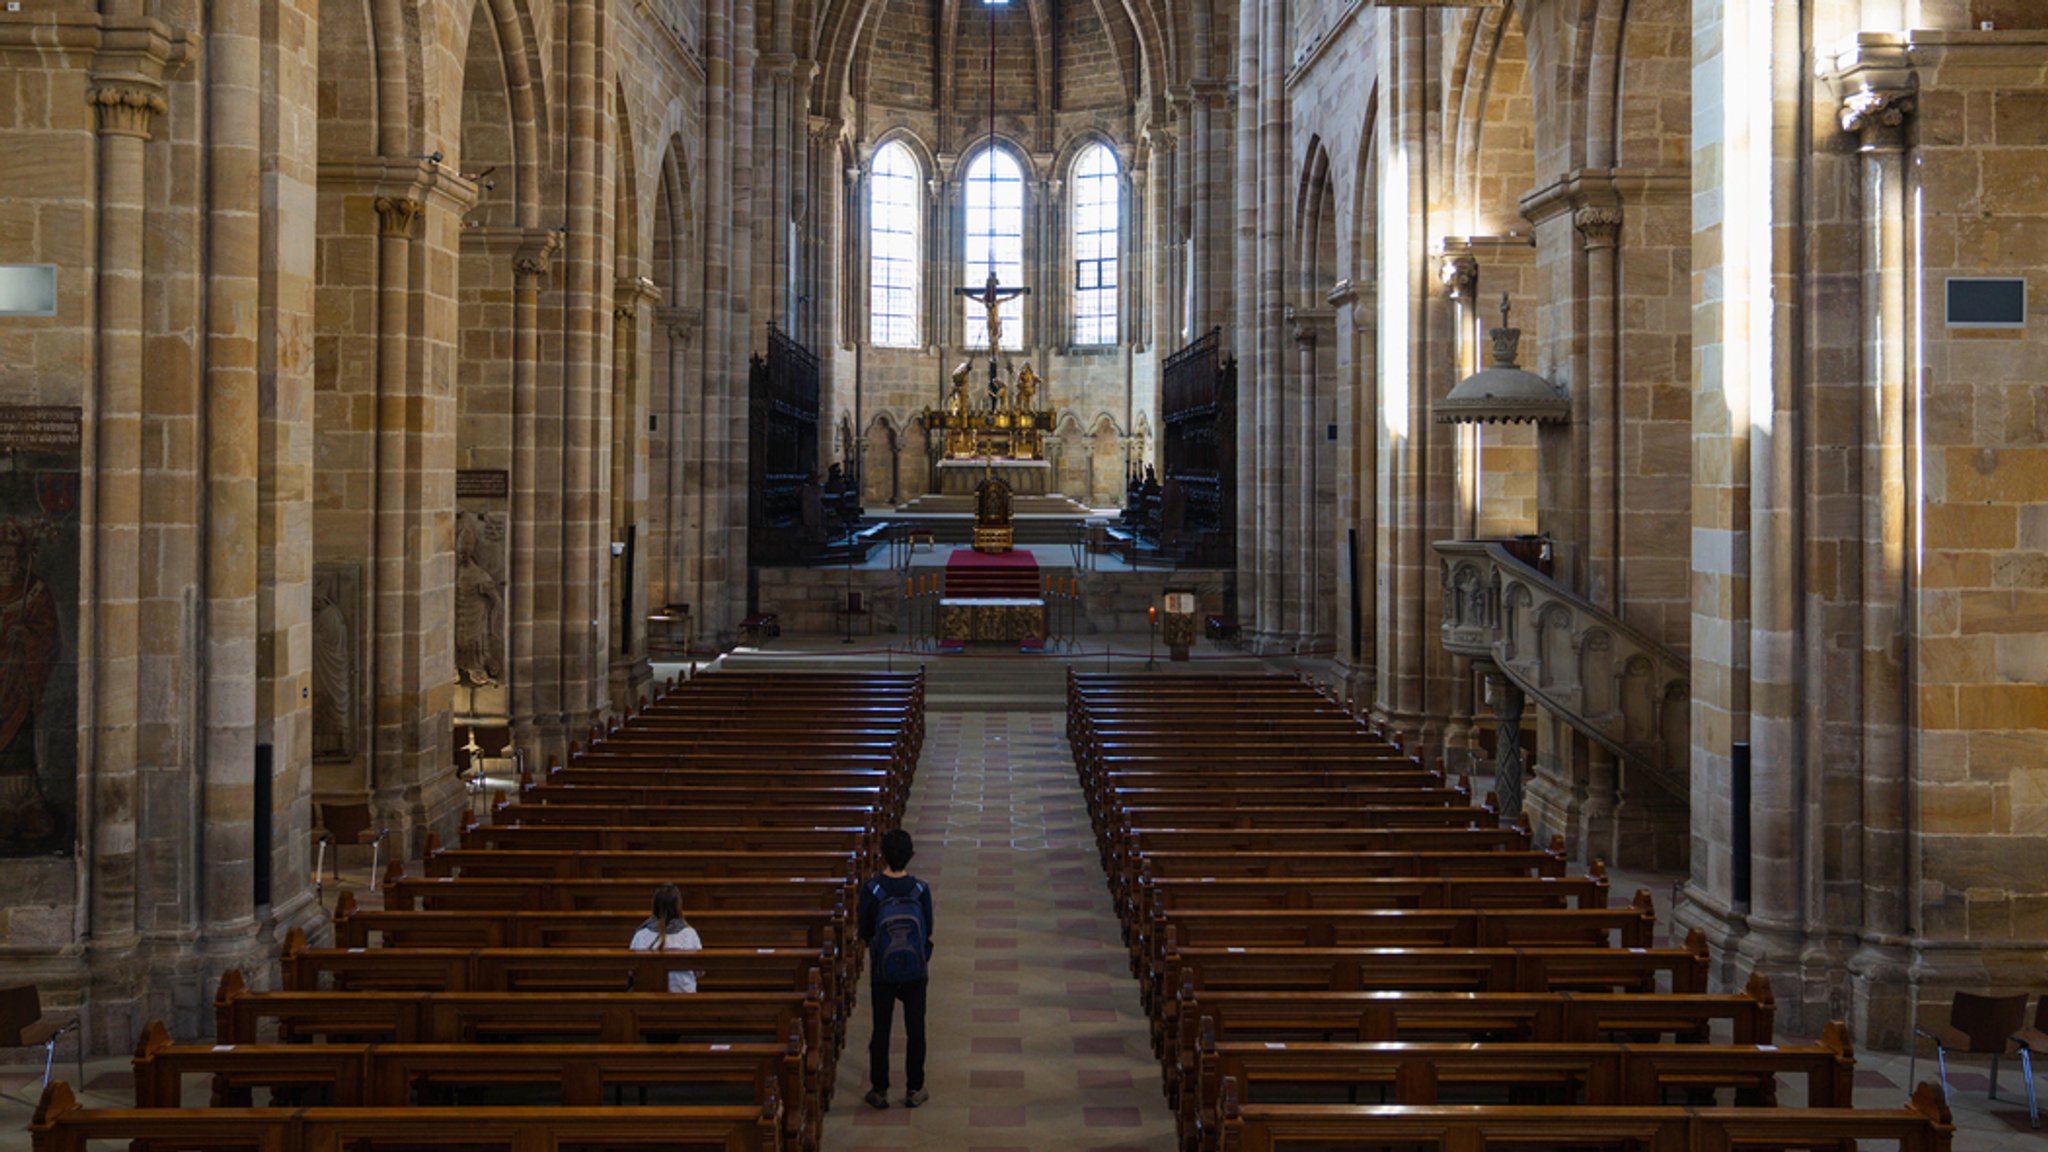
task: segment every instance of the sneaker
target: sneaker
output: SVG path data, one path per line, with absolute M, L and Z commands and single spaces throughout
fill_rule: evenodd
M 922 1087 L 909 1092 L 906 1097 L 904 1103 L 907 1108 L 916 1108 L 927 1102 L 929 1098 L 928 1092 Z
M 886 1110 L 890 1105 L 886 1096 L 881 1090 L 871 1090 L 865 1095 L 864 1100 L 869 1106 L 878 1110 Z

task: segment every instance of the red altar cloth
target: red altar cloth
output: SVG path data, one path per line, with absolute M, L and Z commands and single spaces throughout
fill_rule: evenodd
M 984 553 L 962 548 L 952 552 L 947 565 L 943 594 L 944 598 L 992 598 L 1037 599 L 1043 594 L 1038 564 L 1032 552 L 1019 550 L 1003 553 Z

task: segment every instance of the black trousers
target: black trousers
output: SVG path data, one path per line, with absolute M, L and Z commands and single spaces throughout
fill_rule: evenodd
M 872 1034 L 869 1048 L 871 1086 L 877 1092 L 886 1093 L 889 1087 L 889 1055 L 895 1003 L 903 1004 L 907 1051 L 906 1055 L 905 1082 L 908 1093 L 923 1088 L 926 1053 L 926 1011 L 928 980 L 900 983 L 871 980 Z

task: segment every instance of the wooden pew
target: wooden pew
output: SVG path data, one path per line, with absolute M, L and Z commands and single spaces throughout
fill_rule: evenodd
M 1709 959 L 1704 939 L 1695 929 L 1683 948 L 1617 950 L 1600 948 L 1242 948 L 1167 950 L 1163 964 L 1141 983 L 1142 998 L 1161 1032 L 1177 1032 L 1180 1004 L 1208 993 L 1226 991 L 1524 992 L 1671 993 L 1686 995 L 1705 994 Z
M 347 1043 L 467 1044 L 480 1042 L 639 1043 L 654 1035 L 701 1043 L 784 1043 L 792 1033 L 803 1035 L 809 1080 L 829 1097 L 837 1052 L 822 1040 L 821 988 L 800 993 L 708 992 L 687 995 L 662 992 L 563 993 L 546 996 L 485 992 L 251 992 L 236 971 L 227 973 L 216 1000 L 216 1044 L 266 1043 L 265 1028 L 275 1028 L 277 1043 L 315 1039 Z
M 636 911 L 645 917 L 650 901 L 650 878 L 540 879 L 529 877 L 407 877 L 396 863 L 387 872 L 383 888 L 386 910 L 607 910 Z M 857 877 L 849 874 L 804 877 L 739 876 L 722 878 L 715 884 L 679 884 L 685 916 L 701 910 L 796 909 L 848 910 L 855 908 Z
M 82 1109 L 65 1083 L 59 1080 L 46 1089 L 29 1127 L 34 1152 L 87 1152 L 89 1144 L 122 1141 L 135 1152 L 159 1149 L 246 1149 L 264 1152 L 373 1152 L 381 1148 L 459 1147 L 467 1150 L 504 1149 L 508 1152 L 547 1152 L 594 1145 L 713 1152 L 780 1152 L 781 1103 L 773 1098 L 759 1107 L 548 1108 L 532 1107 L 422 1109 L 404 1108 Z
M 1755 972 L 1744 992 L 1735 994 L 1635 994 L 1402 992 L 1199 991 L 1184 983 L 1180 993 L 1177 1030 L 1162 1036 L 1162 1063 L 1170 1101 L 1178 1106 L 1181 1087 L 1193 1083 L 1200 1031 L 1210 1029 L 1218 1042 L 1307 1040 L 1369 1042 L 1436 1039 L 1499 1040 L 1540 1043 L 1589 1043 L 1606 1041 L 1611 1034 L 1668 1036 L 1684 1042 L 1708 1042 L 1717 1024 L 1729 1032 L 1729 1043 L 1753 1045 L 1774 1042 L 1775 1001 L 1767 978 Z
M 708 948 L 684 953 L 629 950 L 623 947 L 595 948 L 372 949 L 307 947 L 295 928 L 282 949 L 280 987 L 286 991 L 396 991 L 548 993 L 630 990 L 666 991 L 669 971 L 697 971 L 700 992 L 797 991 L 819 988 L 824 1037 L 837 1048 L 843 1047 L 845 1021 L 854 993 L 834 945 L 822 950 L 759 948 Z
M 853 853 L 863 874 L 879 861 L 879 833 L 873 824 L 824 826 L 758 824 L 750 826 L 632 822 L 629 812 L 627 822 L 606 824 L 512 823 L 469 825 L 460 833 L 463 850 L 540 851 L 587 853 L 628 853 L 706 849 L 750 854 L 829 851 Z M 436 844 L 428 847 L 431 860 Z
M 362 909 L 352 893 L 344 892 L 338 901 L 333 921 L 335 947 L 454 948 L 506 948 L 603 947 L 629 941 L 645 919 L 645 911 L 402 911 Z M 769 947 L 821 950 L 831 943 L 845 952 L 854 932 L 846 912 L 817 909 L 722 909 L 692 911 L 686 916 L 707 945 L 740 948 Z
M 1433 1147 L 1449 1152 L 1481 1152 L 1490 1147 L 1616 1148 L 1634 1152 L 1693 1152 L 1704 1149 L 1759 1148 L 1847 1148 L 1862 1140 L 1895 1144 L 1900 1152 L 1948 1152 L 1953 1138 L 1953 1120 L 1937 1089 L 1923 1083 L 1904 1109 L 1811 1108 L 1807 1109 L 1641 1107 L 1580 1108 L 1508 1106 L 1479 1109 L 1451 1106 L 1248 1105 L 1237 1102 L 1234 1085 L 1225 1085 L 1221 1152 L 1260 1152 L 1366 1146 Z
M 860 853 L 845 849 L 761 851 L 736 843 L 729 847 L 681 850 L 564 853 L 542 850 L 452 849 L 430 855 L 423 861 L 429 877 L 513 877 L 539 879 L 594 879 L 636 877 L 653 881 L 696 882 L 751 877 L 760 878 L 865 875 Z
M 1223 1082 L 1235 1082 L 1242 1103 L 1331 1103 L 1401 1105 L 1536 1103 L 1603 1107 L 1664 1105 L 1675 1090 L 1693 1104 L 1719 1090 L 1733 1090 L 1738 1105 L 1776 1107 L 1779 1076 L 1801 1081 L 1808 1108 L 1852 1108 L 1855 1056 L 1844 1026 L 1835 1021 L 1814 1045 L 1723 1045 L 1351 1043 L 1218 1043 L 1211 1034 L 1199 1038 L 1197 1091 L 1183 1094 L 1176 1120 L 1185 1146 L 1213 1152 L 1220 1146 Z
M 818 1096 L 805 1079 L 802 1036 L 794 1034 L 782 1044 L 474 1045 L 332 1044 L 174 1045 L 160 1021 L 149 1023 L 133 1055 L 136 1108 L 183 1107 L 185 1083 L 194 1076 L 208 1077 L 212 1107 L 251 1107 L 256 1090 L 269 1090 L 278 1101 L 305 1103 L 310 1095 L 323 1107 L 400 1107 L 447 1104 L 468 1089 L 555 1093 L 562 1107 L 599 1107 L 626 1089 L 688 1089 L 694 1103 L 763 1105 L 772 1094 L 785 1102 L 782 1136 L 786 1148 L 816 1149 L 821 1132 Z

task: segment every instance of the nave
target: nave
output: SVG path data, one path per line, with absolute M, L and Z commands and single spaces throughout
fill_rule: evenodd
M 1064 718 L 1057 712 L 1023 707 L 1011 711 L 935 711 L 928 719 L 907 713 L 901 738 L 918 747 L 914 770 L 890 774 L 906 788 L 877 783 L 874 812 L 891 817 L 898 815 L 922 845 L 911 869 L 932 883 L 940 905 L 936 937 L 942 958 L 935 963 L 929 1086 L 933 1099 L 922 1109 L 867 1110 L 858 1095 L 865 1076 L 866 1014 L 859 971 L 840 970 L 836 994 L 827 993 L 813 1044 L 825 1069 L 837 1065 L 831 1102 L 807 1099 L 818 1082 L 778 1095 L 780 1147 L 794 1150 L 820 1145 L 825 1152 L 912 1148 L 1035 1149 L 1267 1148 L 1231 1138 L 1219 1083 L 1211 1082 L 1202 1063 L 1211 1058 L 1212 1045 L 1185 1043 L 1188 1032 L 1171 1015 L 1178 1012 L 1183 1020 L 1263 993 L 1256 992 L 1275 974 L 1291 996 L 1305 989 L 1301 973 L 1331 957 L 1299 948 L 1289 959 L 1282 935 L 1323 922 L 1341 937 L 1349 915 L 1360 934 L 1326 942 L 1355 952 L 1372 930 L 1362 924 L 1402 917 L 1361 908 L 1356 913 L 1329 905 L 1271 915 L 1252 912 L 1251 905 L 1182 909 L 1161 906 L 1163 917 L 1138 915 L 1126 921 L 1136 932 L 1131 951 L 1120 941 L 1117 911 L 1135 912 L 1178 882 L 1182 890 L 1240 874 L 1244 892 L 1261 887 L 1253 872 L 1302 869 L 1270 886 L 1282 906 L 1298 910 L 1304 893 L 1332 891 L 1350 880 L 1322 873 L 1350 870 L 1300 857 L 1281 864 L 1273 843 L 1286 838 L 1317 839 L 1335 818 L 1332 813 L 1355 801 L 1333 785 L 1337 768 L 1321 768 L 1327 788 L 1314 804 L 1288 805 L 1282 791 L 1304 792 L 1311 788 L 1299 779 L 1282 779 L 1288 762 L 1313 760 L 1304 746 L 1288 751 L 1283 712 L 1295 706 L 1325 717 L 1341 710 L 1313 689 L 1289 676 L 1249 678 L 1250 690 L 1271 694 L 1257 700 L 1235 695 L 1227 707 L 1220 697 L 1193 696 L 1200 705 L 1191 711 L 1176 696 L 1200 692 L 1214 677 L 1104 677 L 1086 672 L 1075 680 L 1075 712 Z M 1915 1120 L 1900 1109 L 1906 1080 L 1899 1061 L 1853 1054 L 1847 1061 L 1815 1058 L 1818 1047 L 1808 1038 L 1780 1036 L 1769 1030 L 1768 1013 L 1761 1033 L 1749 1037 L 1755 1052 L 1720 1059 L 1783 1061 L 1776 1076 L 1777 1103 L 1787 1121 L 1814 1121 L 1814 1114 L 1797 1115 L 1817 1095 L 1816 1083 L 1853 1092 L 1855 1102 L 1873 1115 L 1857 1130 L 1867 1137 L 1891 1134 L 1903 1149 L 1949 1147 L 1946 1126 Z M 1296 1037 L 1333 1028 L 1300 1017 L 1254 1024 L 1242 1034 L 1223 1035 L 1212 1049 L 1233 1068 L 1253 1069 L 1284 1096 L 1322 1100 L 1334 1089 L 1354 1099 L 1411 1102 L 1419 1083 L 1394 1063 L 1341 1063 L 1336 1048 L 1314 1050 L 1308 1067 L 1288 1063 Z M 635 1025 L 637 1039 L 686 1023 L 695 1010 L 743 983 L 765 989 L 756 971 L 776 962 L 757 958 L 782 951 L 761 932 L 776 918 L 761 908 L 693 911 L 710 950 L 700 961 L 707 967 L 702 997 L 672 998 L 682 1015 L 650 1018 Z M 582 1071 L 611 1086 L 631 1085 L 635 1074 L 669 1086 L 694 1078 L 692 1090 L 703 1090 L 721 1075 L 706 1071 L 720 1062 L 710 1050 L 684 1056 L 682 1047 L 662 1053 L 658 1044 L 585 1050 Z M 636 771 L 659 771 L 633 763 L 646 756 L 650 728 L 668 700 L 644 711 L 639 719 L 584 753 L 560 777 L 527 793 L 523 805 L 557 806 L 567 821 L 569 809 L 596 805 L 543 799 L 545 789 L 581 774 L 587 797 Z M 1537 1100 L 1592 1091 L 1595 1076 L 1573 1088 L 1575 1073 L 1548 1073 L 1533 1079 L 1496 1049 L 1494 1071 L 1462 1072 L 1456 1056 L 1437 1052 L 1436 1074 L 1428 1079 L 1433 1091 L 1440 1079 L 1448 1097 L 1494 1078 L 1503 1092 L 1534 1092 Z M 386 885 L 385 896 L 393 903 L 431 899 L 421 894 L 441 884 L 462 888 L 471 879 L 477 893 L 514 862 L 481 854 L 495 850 L 472 846 L 449 853 L 461 862 L 423 867 L 412 862 L 400 866 L 411 882 Z M 1428 773 L 1403 757 L 1382 755 L 1386 750 L 1371 733 L 1346 738 L 1351 771 L 1380 771 L 1387 775 L 1372 791 L 1401 790 L 1401 804 L 1358 804 L 1415 818 L 1416 805 L 1407 802 L 1435 787 L 1407 776 Z M 290 1060 L 322 1045 L 303 1045 L 298 1052 L 202 1053 L 203 1044 L 186 1045 L 188 1060 L 215 1059 L 218 1068 L 240 1059 L 238 1079 L 213 1084 L 210 1091 L 230 1094 L 296 1076 L 302 1087 L 311 1074 Z M 1449 954 L 1423 956 L 1428 968 L 1383 985 L 1364 975 L 1366 959 L 1342 979 L 1337 967 L 1323 967 L 1322 988 L 1399 987 L 1418 1003 L 1429 1000 L 1433 991 L 1469 978 Z M 2028 1137 L 2004 1131 L 2005 1114 L 1980 1111 L 1969 1097 L 1981 1092 L 1982 1079 L 1959 1069 L 1951 1083 L 1961 1090 L 1955 1146 L 1968 1150 L 2020 1146 Z M 376 977 L 353 950 L 370 941 L 338 932 L 336 945 L 318 952 L 329 984 L 355 986 L 366 997 L 425 978 L 418 968 Z M 533 1065 L 516 1068 L 515 1053 L 474 1047 L 455 1057 L 469 1066 L 453 1067 L 447 1057 L 412 1088 L 430 1085 L 437 1076 L 442 1087 L 464 1082 L 472 1087 L 498 1075 L 508 1082 L 533 1075 Z M 784 741 L 782 757 L 801 742 L 816 744 L 829 736 L 831 710 L 811 698 L 803 725 L 791 724 L 787 706 L 767 710 L 776 723 L 736 721 L 731 727 L 757 730 L 761 744 Z M 96 1062 L 85 1101 L 92 1110 L 140 1102 L 148 1076 L 111 1074 Z M 1673 958 L 1667 933 L 1654 927 L 1644 938 L 1617 933 L 1618 951 L 1649 948 L 1654 963 L 1670 965 L 1662 982 L 1677 984 L 1684 961 Z M 722 746 L 721 757 L 743 757 L 718 726 L 696 721 L 686 726 L 701 738 L 693 742 L 668 732 L 673 756 L 689 759 L 704 751 L 706 742 Z M 1117 786 L 1118 754 L 1131 759 L 1149 795 L 1118 810 L 1099 803 L 1109 787 L 1141 786 L 1132 778 Z M 347 1042 L 334 1032 L 362 1035 L 371 1027 L 362 1015 L 345 1027 L 331 1019 L 301 1021 L 298 1039 L 324 1039 L 331 1048 Z M 652 1133 L 649 1126 L 675 1122 L 678 1104 L 657 1102 L 648 1108 L 628 1108 L 641 1137 L 672 1141 L 676 1131 Z M 404 953 L 404 931 L 385 908 L 382 920 L 369 915 L 344 933 L 370 931 L 373 924 L 385 938 L 371 951 Z M 1240 1117 L 1270 1123 L 1275 1117 L 1300 1119 L 1303 1110 L 1273 1105 L 1254 1087 L 1242 1099 Z M 385 1135 L 387 1142 L 411 1139 L 405 1127 L 439 1113 L 438 1124 L 457 1122 L 451 1108 L 409 1108 Z M 612 833 L 647 825 L 657 817 L 651 787 L 632 811 L 611 813 Z M 1754 1072 L 1732 1064 L 1692 1072 L 1721 1087 L 1719 1104 L 1736 1098 L 1733 1086 Z M 1223 842 L 1215 852 L 1166 843 L 1160 813 L 1177 802 L 1183 840 Z M 748 887 L 746 879 L 708 879 L 688 887 L 694 900 L 719 901 Z M 757 788 L 748 803 L 760 814 L 792 802 L 803 787 L 792 783 L 764 792 Z M 1201 992 L 1194 1000 L 1171 992 L 1177 983 L 1170 964 L 1202 965 Z M 711 781 L 724 769 L 700 761 L 692 770 L 699 803 L 720 804 Z M 1344 821 L 1353 853 L 1392 819 L 1372 814 L 1366 824 Z M 1127 819 L 1103 821 L 1100 853 L 1076 765 L 1102 815 L 1120 812 Z M 817 680 L 791 680 L 762 695 L 806 698 L 820 689 Z M 1585 869 L 1540 864 L 1534 871 L 1560 877 L 1550 885 L 1575 888 Z M 518 887 L 574 890 L 580 882 L 558 877 L 514 877 Z M 209 1103 L 209 1083 L 197 1075 L 181 1088 L 187 1106 Z M 1445 824 L 1445 839 L 1484 832 L 1482 817 Z M 1138 725 L 1120 736 L 1104 710 L 1128 709 Z M 1412 1127 L 1401 1138 L 1424 1146 L 1449 1138 Z M 812 773 L 830 773 L 831 752 L 802 756 Z M 1425 879 L 1398 876 L 1386 880 L 1388 888 L 1420 889 Z M 1632 894 L 1637 878 L 1610 878 L 1606 891 Z M 479 909 L 442 917 L 443 924 L 489 919 Z M 1147 1027 L 1161 1026 L 1163 1060 L 1154 1060 Z M 637 901 L 647 882 L 613 885 L 609 880 L 596 886 L 629 889 L 625 900 Z M 736 1136 L 731 1148 L 778 1147 L 770 1140 Z M 699 692 L 716 691 L 728 676 L 710 675 L 697 682 Z M 1605 895 L 1568 901 L 1622 906 L 1630 901 Z M 1704 1100 L 1667 1086 L 1665 1097 L 1694 1105 Z M 623 909 L 591 917 L 626 923 L 638 917 Z M 1503 923 L 1533 918 L 1525 907 L 1502 911 Z M 1156 892 L 1149 898 L 1127 880 L 1145 874 Z M 668 870 L 682 865 L 686 849 L 666 849 Z M 459 870 L 464 874 L 445 881 L 420 880 L 421 874 Z M 1513 1108 L 1491 1110 L 1511 1123 L 1530 1121 Z M 1261 926 L 1237 944 L 1224 943 L 1224 934 Z M 1131 971 L 1145 974 L 1150 1016 Z M 502 834 L 545 832 L 539 819 Z M 636 1143 L 629 1131 L 608 1131 L 619 1147 Z M 620 858 L 627 853 L 594 849 L 569 854 Z M 1176 938 L 1187 946 L 1176 962 L 1165 947 Z M 770 866 L 779 851 L 765 844 L 755 850 Z M 1171 919 L 1179 937 L 1146 928 Z M 1559 1050 L 1545 1058 L 1552 1062 L 1589 1057 Z M 1227 764 L 1225 750 L 1235 746 L 1253 752 Z M 1143 718 L 1147 712 L 1167 712 L 1171 722 L 1161 725 Z M 1632 1028 L 1661 1030 L 1669 1025 L 1637 1019 Z M 244 1038 L 224 1031 L 214 1039 L 240 1046 Z M 523 916 L 530 925 L 555 915 L 536 911 Z M 1505 859 L 1513 850 L 1503 841 L 1489 851 Z M 1175 877 L 1176 854 L 1194 873 Z M 1266 786 L 1246 787 L 1246 777 L 1264 774 Z M 1365 1026 L 1355 1019 L 1333 1026 L 1338 1032 Z M 1423 914 L 1416 920 L 1456 920 L 1454 915 Z M 587 950 L 596 941 L 555 939 Z M 1622 907 L 1608 907 L 1616 923 L 1628 917 Z M 509 927 L 523 919 L 515 912 L 498 919 Z M 1578 977 L 1582 982 L 1612 980 L 1611 974 Z M 1161 1096 L 1161 1084 L 1172 1087 L 1174 1106 Z M 1680 1071 L 1694 1053 L 1675 1052 Z M 1079 734 L 1079 756 L 1063 728 Z M 54 1139 L 39 1141 L 38 1149 L 66 1146 Z M 1202 821 L 1224 818 L 1225 827 L 1201 827 Z M 423 915 L 414 931 L 428 933 L 429 919 Z M 574 822 L 546 833 L 558 840 Z M 1414 935 L 1398 937 L 1404 948 L 1418 942 Z M 1663 1109 L 1691 1116 L 1677 1103 Z M 725 1109 L 725 1120 L 749 1123 Z M 726 1015 L 719 1029 L 739 1026 Z M 775 770 L 752 768 L 761 780 Z M 1783 1055 L 1765 1056 L 1766 1049 L 1782 1047 Z M 1150 810 L 1142 832 L 1138 814 Z M 569 1073 L 558 1074 L 569 1092 Z M 284 967 L 288 982 L 294 965 Z
M 907 1152 L 930 1149 L 1066 1149 L 1078 1152 L 1172 1152 L 1173 1121 L 1161 1098 L 1136 986 L 1129 976 L 1064 735 L 1062 714 L 1045 710 L 935 712 L 904 824 L 920 845 L 910 870 L 932 883 L 937 907 L 926 1087 L 932 1099 L 918 1110 L 871 1111 L 859 1102 L 866 1085 L 867 1010 L 857 1011 L 826 1131 L 825 1152 Z M 893 1061 L 899 1097 L 902 1042 L 899 1024 Z

